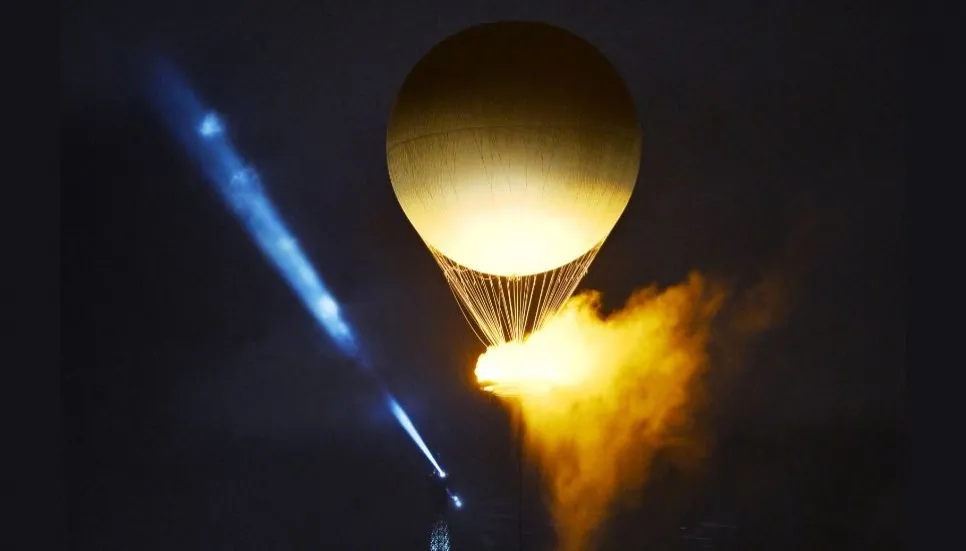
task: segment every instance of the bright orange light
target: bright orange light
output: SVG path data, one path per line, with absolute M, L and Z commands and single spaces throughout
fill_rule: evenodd
M 593 300 L 590 296 L 584 295 L 575 299 L 562 311 L 557 314 L 547 328 L 532 335 L 523 342 L 516 341 L 489 348 L 478 360 L 476 371 L 477 380 L 486 390 L 502 395 L 542 396 L 551 392 L 578 389 L 588 383 L 593 360 L 589 355 L 593 348 L 580 342 L 591 336 L 582 331 L 581 316 L 583 309 L 581 301 Z
M 526 425 L 526 442 L 545 474 L 562 550 L 574 551 L 586 547 L 609 506 L 622 490 L 633 490 L 643 483 L 650 458 L 689 417 L 694 377 L 706 364 L 706 347 L 711 322 L 723 298 L 723 292 L 708 285 L 699 275 L 692 275 L 687 282 L 661 292 L 653 287 L 635 293 L 621 310 L 604 317 L 600 313 L 600 295 L 590 292 L 572 298 L 542 329 L 522 342 L 513 342 L 489 348 L 477 361 L 476 377 L 483 388 L 503 396 L 514 395 L 519 401 Z

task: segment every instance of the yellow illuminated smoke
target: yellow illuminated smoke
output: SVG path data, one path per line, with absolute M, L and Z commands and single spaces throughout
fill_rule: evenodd
M 694 274 L 685 283 L 666 289 L 649 288 L 636 292 L 621 310 L 602 317 L 599 293 L 586 293 L 573 297 L 542 329 L 522 342 L 513 342 L 489 348 L 478 360 L 476 374 L 481 387 L 519 402 L 526 426 L 526 444 L 544 471 L 561 548 L 570 551 L 584 548 L 616 497 L 623 491 L 634 490 L 643 483 L 649 461 L 671 436 L 671 432 L 687 423 L 692 403 L 692 382 L 705 364 L 710 325 L 724 294 Z

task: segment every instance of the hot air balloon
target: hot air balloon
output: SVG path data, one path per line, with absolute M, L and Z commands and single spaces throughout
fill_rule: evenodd
M 387 162 L 392 186 L 401 208 L 435 258 L 469 322 L 485 345 L 494 345 L 516 340 L 535 330 L 570 297 L 628 203 L 639 172 L 642 138 L 633 101 L 619 73 L 597 49 L 576 35 L 547 24 L 531 22 L 502 22 L 477 25 L 447 38 L 431 49 L 412 69 L 400 89 L 389 120 L 387 135 Z

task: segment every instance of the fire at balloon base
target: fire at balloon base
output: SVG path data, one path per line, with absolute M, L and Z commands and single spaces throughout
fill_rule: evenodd
M 491 347 L 479 358 L 475 372 L 478 383 L 483 390 L 503 397 L 530 398 L 551 396 L 555 393 L 580 387 L 587 378 L 588 359 L 581 354 L 571 355 L 572 352 L 583 352 L 577 347 L 563 350 L 556 341 L 557 335 L 552 322 L 549 330 L 541 330 L 529 336 L 524 340 L 513 341 Z
M 684 283 L 661 291 L 653 287 L 636 292 L 621 310 L 605 315 L 601 313 L 600 294 L 586 293 L 573 297 L 537 331 L 523 340 L 492 346 L 478 359 L 475 374 L 482 389 L 518 403 L 524 419 L 527 449 L 543 473 L 562 549 L 575 550 L 585 548 L 617 497 L 640 487 L 646 479 L 647 467 L 654 454 L 685 429 L 693 409 L 696 377 L 707 363 L 707 345 L 712 321 L 722 302 L 724 293 L 695 274 Z

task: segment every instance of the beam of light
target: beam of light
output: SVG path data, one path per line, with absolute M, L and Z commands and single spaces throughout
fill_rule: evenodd
M 203 107 L 201 102 L 170 66 L 163 66 L 160 74 L 161 80 L 158 92 L 159 105 L 166 120 L 215 186 L 220 195 L 249 233 L 262 253 L 267 257 L 340 350 L 349 357 L 358 358 L 359 350 L 355 335 L 344 318 L 336 301 L 311 264 L 266 193 L 256 170 L 243 160 L 225 132 L 223 123 L 216 113 Z
M 321 279 L 269 198 L 255 169 L 242 158 L 226 134 L 224 124 L 218 114 L 206 108 L 178 71 L 165 60 L 159 60 L 151 94 L 165 122 L 199 164 L 207 177 L 212 181 L 222 198 L 246 229 L 263 254 L 268 258 L 340 351 L 368 370 L 369 364 L 362 352 L 355 334 L 342 313 L 338 303 Z M 398 402 L 387 391 L 386 398 L 391 413 L 442 477 L 446 475 Z
M 447 474 L 438 463 L 435 459 L 406 413 L 394 398 L 387 396 L 390 410 L 400 424 L 434 467 L 441 478 L 445 479 Z

